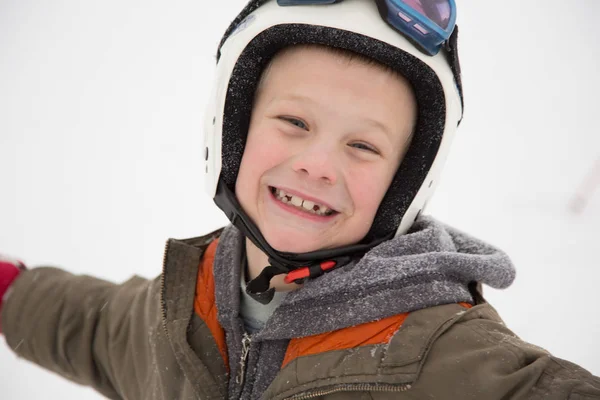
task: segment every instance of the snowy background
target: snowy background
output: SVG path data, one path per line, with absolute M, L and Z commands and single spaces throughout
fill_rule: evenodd
M 246 1 L 145 1 L 0 0 L 0 252 L 20 257 L 30 265 L 50 264 L 120 282 L 135 273 L 151 278 L 160 273 L 164 243 L 167 238 L 197 236 L 227 223 L 202 190 L 202 114 L 211 82 L 215 49 L 222 33 Z M 518 268 L 516 284 L 504 291 L 486 290 L 487 296 L 513 330 L 524 338 L 600 374 L 600 293 L 597 289 L 600 263 L 600 187 L 600 144 L 599 115 L 600 67 L 599 0 L 508 0 L 504 1 L 458 0 L 466 113 L 440 186 L 428 212 L 509 252 Z M 0 338 L 0 386 L 2 399 L 100 399 L 95 393 L 72 384 L 16 358 Z M 578 192 L 586 198 L 574 212 L 571 205 Z

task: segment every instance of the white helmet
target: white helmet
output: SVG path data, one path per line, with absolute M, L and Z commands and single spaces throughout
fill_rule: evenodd
M 349 0 L 325 6 L 313 5 L 290 7 L 279 6 L 276 0 L 254 0 L 249 2 L 226 32 L 219 48 L 215 85 L 205 117 L 206 190 L 233 223 L 269 256 L 270 265 L 266 283 L 273 275 L 335 259 L 341 265 L 350 257 L 362 254 L 374 246 L 397 235 L 406 233 L 425 206 L 436 186 L 452 140 L 462 116 L 463 107 L 459 65 L 456 51 L 457 27 L 442 50 L 434 56 L 423 53 L 404 36 L 384 22 L 374 0 Z M 381 203 L 370 231 L 360 243 L 346 247 L 299 254 L 280 252 L 270 247 L 254 223 L 241 208 L 235 197 L 235 184 L 245 145 L 255 92 L 262 71 L 280 49 L 297 44 L 318 44 L 341 48 L 369 57 L 397 71 L 409 81 L 415 93 L 418 107 L 418 117 L 411 145 Z M 249 291 L 260 292 L 266 290 L 264 278 L 262 284 Z

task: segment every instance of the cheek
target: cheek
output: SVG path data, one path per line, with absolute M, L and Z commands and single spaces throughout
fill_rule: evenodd
M 356 212 L 362 216 L 368 218 L 372 221 L 384 196 L 388 189 L 391 178 L 389 171 L 381 169 L 371 169 L 362 171 L 356 171 L 350 176 L 354 177 L 350 181 L 350 192 L 352 196 Z
M 265 134 L 261 134 L 254 132 L 248 137 L 236 183 L 236 195 L 240 201 L 245 198 L 256 195 L 262 175 L 267 171 L 282 163 L 286 156 L 287 147 Z
M 256 183 L 253 177 L 257 177 L 257 171 L 260 166 L 256 164 L 261 158 L 256 156 L 251 139 L 249 136 L 242 158 L 236 182 L 235 188 L 236 196 L 245 209 L 248 203 L 248 202 L 254 195 Z

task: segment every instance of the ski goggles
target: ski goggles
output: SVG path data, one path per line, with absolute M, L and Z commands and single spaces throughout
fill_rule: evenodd
M 400 32 L 423 51 L 431 56 L 436 55 L 449 39 L 454 29 L 456 22 L 456 9 L 455 0 L 375 0 L 382 18 L 396 30 Z M 277 0 L 278 5 L 283 6 L 310 5 L 325 5 L 339 3 L 344 0 Z

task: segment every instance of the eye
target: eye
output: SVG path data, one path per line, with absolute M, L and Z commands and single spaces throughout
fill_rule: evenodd
M 278 118 L 289 123 L 299 128 L 304 130 L 308 130 L 308 128 L 307 124 L 303 121 L 299 119 L 292 117 L 283 116 Z
M 348 145 L 351 147 L 356 148 L 360 150 L 368 151 L 375 154 L 379 154 L 379 152 L 377 149 L 370 145 L 363 142 L 355 142 L 357 143 L 352 143 Z

